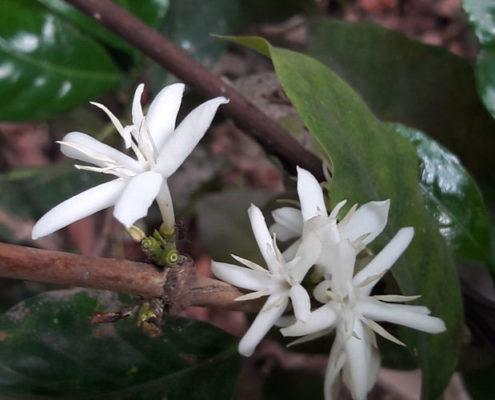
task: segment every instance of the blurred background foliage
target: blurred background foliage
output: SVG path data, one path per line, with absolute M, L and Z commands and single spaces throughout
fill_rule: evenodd
M 220 75 L 328 163 L 335 175 L 329 186 L 332 206 L 342 198 L 361 202 L 392 197 L 392 215 L 387 237 L 406 223 L 416 226 L 416 240 L 403 262 L 392 271 L 402 291 L 423 294 L 423 301 L 448 322 L 449 335 L 431 339 L 406 334 L 410 352 L 418 358 L 424 374 L 424 398 L 437 398 L 455 367 L 466 383 L 464 388 L 453 387 L 458 396 L 465 389 L 473 399 L 492 399 L 495 388 L 492 376 L 495 365 L 495 313 L 493 223 L 495 192 L 495 5 L 489 0 L 442 0 L 437 2 L 402 0 L 114 0 L 150 26 L 154 27 L 216 74 Z M 294 398 L 311 393 L 311 399 L 321 396 L 321 376 L 330 342 L 318 341 L 311 346 L 296 347 L 298 361 L 282 347 L 279 335 L 272 335 L 252 360 L 241 362 L 235 351 L 235 337 L 247 326 L 243 314 L 201 310 L 186 310 L 183 319 L 165 321 L 164 335 L 159 342 L 146 339 L 130 321 L 95 330 L 86 323 L 92 312 L 123 307 L 131 300 L 89 291 L 53 291 L 46 285 L 1 280 L 1 309 L 13 307 L 0 318 L 0 385 L 7 398 L 61 398 L 69 394 L 85 398 L 153 399 L 190 397 L 192 381 L 198 398 Z M 140 259 L 139 251 L 106 211 L 82 221 L 59 233 L 34 243 L 29 239 L 33 222 L 54 205 L 101 180 L 101 175 L 77 172 L 59 153 L 54 142 L 71 130 L 81 130 L 119 148 L 118 138 L 102 114 L 87 104 L 91 99 L 103 102 L 123 120 L 129 119 L 130 102 L 136 83 L 146 82 L 145 103 L 164 85 L 176 80 L 131 46 L 61 0 L 1 0 L 0 7 L 0 240 L 45 248 L 71 250 L 93 255 Z M 252 202 L 269 210 L 296 201 L 294 179 L 229 121 L 218 118 L 210 133 L 171 181 L 173 197 L 182 221 L 179 227 L 181 249 L 196 258 L 199 273 L 209 274 L 209 257 L 229 262 L 231 252 L 256 261 L 260 257 L 249 229 L 246 208 Z M 411 357 L 407 351 L 382 344 L 385 367 L 411 369 Z M 271 57 L 275 72 L 268 58 L 209 35 L 252 35 L 265 37 L 277 48 L 255 39 L 234 39 Z M 382 398 L 387 391 L 408 399 L 384 372 L 372 398 Z M 193 92 L 186 94 L 182 114 L 200 101 Z M 390 278 L 379 290 L 395 292 L 397 284 Z M 146 221 L 148 229 L 159 223 L 156 211 Z M 311 388 L 301 393 L 299 388 L 305 385 Z M 460 317 L 463 302 L 465 321 Z

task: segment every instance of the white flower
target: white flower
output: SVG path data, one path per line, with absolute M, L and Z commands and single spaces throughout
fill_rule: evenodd
M 394 295 L 370 296 L 371 291 L 378 281 L 391 267 L 408 246 L 412 239 L 414 232 L 413 227 L 401 228 L 391 241 L 360 271 L 354 275 L 354 268 L 357 251 L 348 239 L 339 241 L 332 252 L 323 251 L 323 257 L 333 258 L 334 262 L 325 264 L 332 266 L 328 273 L 332 278 L 321 282 L 314 288 L 313 296 L 324 305 L 313 311 L 305 321 L 298 321 L 292 325 L 281 330 L 284 336 L 305 336 L 299 342 L 314 339 L 336 329 L 336 337 L 332 347 L 325 377 L 325 400 L 335 399 L 338 387 L 338 376 L 343 369 L 343 379 L 355 400 L 365 400 L 368 392 L 376 382 L 380 361 L 376 345 L 375 333 L 398 344 L 403 344 L 390 334 L 375 321 L 382 321 L 398 324 L 429 333 L 440 333 L 446 329 L 444 322 L 440 319 L 429 315 L 430 311 L 424 306 L 393 304 L 389 303 L 415 300 L 420 296 L 404 296 Z
M 132 108 L 132 125 L 124 127 L 114 115 L 102 104 L 92 103 L 106 113 L 123 139 L 127 149 L 131 148 L 136 158 L 131 157 L 81 132 L 72 132 L 67 134 L 60 143 L 62 153 L 69 157 L 95 165 L 91 166 L 76 165 L 77 168 L 114 175 L 116 179 L 89 189 L 61 203 L 46 213 L 34 226 L 32 234 L 33 240 L 48 235 L 76 221 L 108 207 L 114 206 L 114 216 L 128 228 L 137 220 L 145 216 L 152 202 L 156 199 L 164 218 L 164 223 L 171 229 L 174 225 L 174 213 L 167 180 L 179 167 L 204 135 L 210 125 L 219 106 L 229 101 L 223 97 L 217 97 L 202 104 L 195 109 L 174 129 L 177 115 L 180 105 L 184 88 L 180 83 L 164 87 L 151 103 L 147 116 L 144 117 L 141 105 L 141 97 L 144 87 L 143 83 L 138 86 L 135 93 Z
M 300 202 L 301 210 L 290 207 L 285 207 L 274 210 L 273 215 L 275 222 L 271 227 L 271 232 L 276 234 L 279 239 L 283 241 L 298 238 L 284 253 L 285 259 L 292 259 L 300 243 L 299 238 L 309 231 L 317 235 L 322 242 L 322 248 L 327 249 L 342 240 L 348 239 L 358 251 L 362 250 L 382 232 L 387 222 L 390 201 L 372 201 L 358 208 L 355 204 L 341 221 L 337 220 L 338 214 L 347 201 L 342 201 L 336 205 L 332 212 L 328 215 L 322 190 L 320 185 L 316 179 L 310 172 L 298 167 L 297 189 Z
M 319 241 L 314 237 L 308 236 L 300 247 L 298 253 L 292 261 L 287 263 L 277 248 L 275 240 L 271 237 L 264 218 L 259 209 L 252 204 L 248 211 L 253 232 L 261 253 L 268 268 L 268 270 L 252 262 L 233 255 L 232 256 L 246 267 L 212 261 L 212 272 L 219 278 L 236 286 L 253 292 L 240 297 L 236 300 L 245 300 L 268 296 L 267 300 L 247 332 L 239 343 L 239 352 L 246 356 L 250 356 L 260 341 L 283 314 L 288 304 L 290 298 L 296 319 L 303 321 L 307 318 L 310 312 L 310 299 L 306 290 L 302 287 L 301 282 L 305 274 L 314 263 L 320 252 Z

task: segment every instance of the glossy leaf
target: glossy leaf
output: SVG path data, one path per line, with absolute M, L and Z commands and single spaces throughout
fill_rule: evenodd
M 95 97 L 113 87 L 119 81 L 120 73 L 103 48 L 55 15 L 49 12 L 38 1 L 26 0 L 3 0 L 0 20 L 0 120 L 31 120 L 47 118 Z
M 55 13 L 62 16 L 86 33 L 100 40 L 108 45 L 128 52 L 133 51 L 133 47 L 92 19 L 79 11 L 63 0 L 37 0 Z M 148 25 L 156 28 L 165 15 L 169 4 L 169 0 L 141 0 L 137 1 L 129 0 L 114 0 L 114 2 L 128 10 Z
M 459 259 L 468 259 L 491 263 L 490 235 L 490 220 L 480 190 L 474 180 L 465 169 L 456 156 L 420 131 L 400 125 L 394 125 L 394 129 L 414 145 L 420 161 L 420 184 L 425 201 L 430 212 L 438 222 L 440 232 Z
M 0 196 L 0 213 L 22 220 L 26 219 L 34 221 L 54 206 L 72 196 L 104 181 L 102 174 L 89 173 L 77 170 L 70 164 L 57 164 L 49 167 L 16 170 L 0 175 L 0 192 L 10 194 L 6 196 Z M 4 225 L 0 224 L 0 238 L 11 242 L 16 240 L 16 233 L 15 226 Z
M 349 23 L 324 19 L 314 21 L 310 24 L 308 40 L 308 53 L 326 64 L 357 91 L 380 119 L 401 123 L 422 130 L 460 157 L 464 165 L 477 177 L 492 181 L 495 161 L 491 151 L 495 146 L 495 122 L 479 100 L 473 69 L 469 62 L 441 48 L 422 44 L 408 38 L 402 34 L 370 23 Z
M 330 196 L 334 204 L 343 199 L 348 199 L 351 204 L 355 202 L 362 203 L 372 200 L 391 199 L 391 210 L 387 228 L 374 248 L 379 250 L 402 226 L 415 226 L 415 238 L 399 262 L 392 268 L 392 272 L 404 294 L 422 294 L 421 303 L 431 308 L 434 314 L 442 318 L 446 323 L 449 331 L 440 335 L 426 335 L 408 330 L 403 333 L 411 351 L 417 357 L 423 373 L 423 396 L 428 399 L 437 398 L 445 387 L 457 363 L 460 331 L 462 324 L 462 308 L 458 281 L 451 255 L 433 219 L 424 206 L 418 182 L 417 157 L 413 146 L 389 127 L 378 121 L 358 95 L 333 72 L 317 60 L 302 54 L 271 46 L 263 39 L 249 37 L 233 39 L 270 56 L 281 84 L 309 130 L 326 152 L 334 168 Z
M 2 394 L 24 399 L 33 395 L 45 398 L 112 399 L 232 399 L 239 369 L 239 358 L 236 353 L 235 338 L 203 322 L 181 319 L 167 318 L 163 327 L 163 335 L 155 340 L 143 334 L 133 320 L 121 321 L 115 324 L 93 325 L 89 321 L 93 313 L 99 311 L 118 310 L 123 305 L 115 294 L 77 289 L 48 292 L 20 303 L 0 318 L 0 329 L 2 340 L 0 348 L 0 390 Z
M 477 61 L 476 72 L 479 93 L 485 105 L 494 118 L 495 116 L 495 5 L 493 1 L 489 0 L 463 0 L 463 7 L 479 41 L 481 46 Z
M 489 0 L 463 0 L 462 2 L 463 8 L 467 15 L 468 15 L 469 21 L 472 25 L 476 35 L 482 45 L 487 44 L 495 40 L 495 4 Z

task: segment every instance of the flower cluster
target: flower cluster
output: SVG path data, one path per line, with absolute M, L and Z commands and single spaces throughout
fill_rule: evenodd
M 369 202 L 360 207 L 354 206 L 341 218 L 339 216 L 346 202 L 341 202 L 328 214 L 320 184 L 308 171 L 298 168 L 297 188 L 301 209 L 286 207 L 273 211 L 275 224 L 269 229 L 259 208 L 252 205 L 248 212 L 255 238 L 267 268 L 242 258 L 233 256 L 243 266 L 212 262 L 213 273 L 221 279 L 250 292 L 238 298 L 239 301 L 267 297 L 266 302 L 239 344 L 240 353 L 249 357 L 270 329 L 276 325 L 282 327 L 281 332 L 284 336 L 300 338 L 292 343 L 299 343 L 320 337 L 336 331 L 325 376 L 325 399 L 336 399 L 341 375 L 355 400 L 363 400 L 376 381 L 380 363 L 375 334 L 400 345 L 404 344 L 379 325 L 380 321 L 398 324 L 429 333 L 440 333 L 446 329 L 441 319 L 432 316 L 425 306 L 396 304 L 416 300 L 420 296 L 372 295 L 373 288 L 407 248 L 415 234 L 412 227 L 402 228 L 382 250 L 357 272 L 356 263 L 365 248 L 385 229 L 390 201 Z M 141 83 L 136 90 L 132 106 L 132 124 L 125 126 L 102 104 L 92 103 L 105 112 L 124 141 L 126 149 L 132 149 L 135 159 L 81 132 L 70 132 L 60 142 L 62 154 L 92 165 L 75 165 L 79 169 L 114 175 L 115 179 L 92 188 L 61 203 L 44 215 L 33 228 L 32 239 L 44 236 L 105 208 L 114 206 L 114 216 L 133 233 L 133 223 L 146 215 L 149 207 L 156 200 L 163 216 L 165 231 L 173 233 L 175 221 L 167 180 L 179 167 L 201 139 L 210 125 L 219 106 L 229 101 L 223 97 L 217 97 L 198 106 L 175 129 L 175 124 L 184 88 L 184 84 L 174 84 L 163 88 L 151 104 L 145 117 L 141 105 L 141 97 L 144 87 Z M 293 242 L 283 253 L 278 249 L 276 238 Z M 290 302 L 294 315 L 284 316 Z M 320 306 L 313 308 L 310 294 Z M 311 279 L 305 279 L 311 270 Z
M 156 199 L 166 227 L 172 231 L 175 223 L 172 201 L 167 180 L 180 166 L 202 138 L 210 125 L 219 106 L 229 102 L 225 97 L 214 98 L 200 105 L 188 114 L 180 124 L 175 128 L 177 114 L 180 106 L 185 84 L 178 83 L 167 86 L 160 91 L 151 104 L 145 117 L 140 103 L 144 85 L 140 84 L 135 91 L 132 107 L 132 124 L 125 126 L 103 104 L 91 103 L 105 112 L 124 141 L 126 149 L 132 149 L 135 159 L 81 132 L 69 132 L 60 143 L 62 153 L 71 158 L 94 165 L 76 165 L 76 168 L 113 175 L 115 179 L 87 190 L 61 203 L 46 213 L 35 225 L 32 232 L 33 240 L 48 235 L 76 221 L 106 208 L 114 206 L 114 217 L 129 229 L 139 219 L 145 216 L 152 203 Z
M 413 238 L 414 232 L 412 227 L 401 228 L 390 242 L 366 265 L 359 272 L 355 271 L 356 261 L 361 251 L 382 232 L 387 222 L 390 201 L 371 202 L 359 207 L 353 206 L 342 219 L 338 217 L 345 202 L 339 203 L 328 215 L 321 186 L 308 171 L 298 168 L 298 178 L 297 187 L 301 210 L 286 207 L 273 211 L 275 223 L 271 228 L 272 236 L 259 209 L 253 205 L 249 210 L 249 216 L 255 237 L 268 269 L 234 255 L 244 267 L 213 261 L 213 271 L 217 277 L 238 287 L 252 291 L 237 300 L 243 300 L 266 296 L 267 300 L 239 345 L 239 352 L 248 357 L 273 325 L 285 326 L 280 330 L 284 336 L 299 337 L 294 344 L 314 339 L 336 331 L 325 376 L 325 396 L 327 400 L 336 398 L 340 382 L 339 376 L 342 372 L 343 380 L 355 400 L 366 399 L 367 394 L 376 382 L 380 361 L 376 340 L 376 334 L 401 345 L 400 341 L 384 329 L 378 322 L 382 321 L 401 325 L 429 333 L 439 333 L 445 331 L 445 324 L 441 319 L 431 316 L 427 306 L 395 304 L 415 300 L 420 296 L 384 295 L 372 295 L 372 289 L 406 249 Z M 301 284 L 312 267 L 319 281 L 312 289 L 313 298 L 322 305 L 312 310 L 310 296 L 306 287 Z M 283 240 L 297 239 L 282 255 L 277 246 L 275 238 Z M 291 302 L 294 316 L 281 318 Z

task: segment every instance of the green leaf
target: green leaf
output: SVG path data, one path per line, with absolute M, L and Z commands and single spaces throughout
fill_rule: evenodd
M 308 37 L 309 54 L 323 62 L 354 88 L 365 100 L 377 117 L 387 121 L 399 122 L 421 130 L 440 142 L 460 157 L 466 167 L 477 177 L 493 181 L 495 162 L 491 149 L 495 147 L 495 122 L 483 106 L 477 93 L 473 69 L 469 62 L 441 48 L 422 44 L 401 34 L 370 23 L 348 23 L 329 20 L 315 20 L 310 25 Z
M 66 2 L 62 0 L 37 0 L 56 14 L 62 16 L 79 28 L 85 33 L 90 35 L 110 46 L 116 48 L 129 52 L 134 51 L 133 47 L 119 37 L 108 30 L 96 21 L 82 13 Z M 166 14 L 169 4 L 169 0 L 141 0 L 137 1 L 129 0 L 114 0 L 114 2 L 126 9 L 139 18 L 148 25 L 156 28 Z
M 121 321 L 114 324 L 93 325 L 89 322 L 92 314 L 98 311 L 118 310 L 123 305 L 116 294 L 77 289 L 48 292 L 20 303 L 0 318 L 0 329 L 2 340 L 0 348 L 0 390 L 2 395 L 9 395 L 22 399 L 40 396 L 44 398 L 115 399 L 231 399 L 235 388 L 239 367 L 235 338 L 203 322 L 171 318 L 165 320 L 162 337 L 154 339 L 145 336 L 132 320 Z
M 91 187 L 103 182 L 102 175 L 77 170 L 70 164 L 56 164 L 50 167 L 16 170 L 0 175 L 0 192 L 10 194 L 6 196 L 0 196 L 0 212 L 21 219 L 28 219 L 35 220 L 59 203 Z M 0 238 L 11 242 L 15 240 L 16 231 L 15 226 L 0 225 Z
M 252 232 L 247 211 L 251 203 L 262 208 L 271 196 L 267 193 L 256 191 L 231 191 L 210 194 L 202 197 L 196 205 L 196 212 L 198 220 L 198 228 L 200 240 L 206 247 L 211 257 L 218 261 L 233 262 L 231 254 L 237 255 L 263 265 L 262 258 Z
M 476 74 L 479 93 L 486 107 L 495 119 L 495 4 L 490 0 L 463 0 L 462 4 L 471 24 L 480 43 L 480 51 L 477 59 Z
M 414 145 L 420 161 L 419 175 L 420 185 L 426 205 L 438 223 L 440 232 L 457 257 L 461 260 L 475 260 L 492 264 L 491 253 L 491 238 L 489 217 L 479 188 L 474 180 L 465 169 L 455 155 L 420 131 L 397 124 L 393 128 Z
M 388 225 L 374 249 L 380 249 L 403 226 L 414 226 L 416 233 L 413 241 L 398 263 L 392 268 L 392 272 L 404 294 L 422 294 L 421 303 L 431 308 L 434 315 L 441 317 L 447 325 L 447 332 L 440 335 L 428 335 L 408 330 L 406 340 L 412 353 L 416 356 L 423 373 L 423 398 L 435 399 L 442 393 L 457 363 L 462 323 L 462 307 L 458 280 L 451 255 L 434 221 L 424 206 L 418 182 L 417 158 L 414 147 L 392 129 L 377 120 L 359 96 L 333 72 L 317 60 L 302 54 L 271 46 L 264 40 L 257 38 L 232 38 L 236 41 L 270 55 L 278 77 L 286 93 L 310 131 L 332 160 L 334 169 L 330 195 L 334 204 L 343 199 L 361 203 L 372 200 L 391 199 L 391 208 Z
M 490 0 L 463 0 L 462 5 L 464 10 L 468 16 L 470 23 L 474 29 L 476 35 L 482 45 L 489 44 L 495 39 L 495 4 Z
M 46 11 L 45 7 L 32 0 L 3 0 L 0 20 L 0 120 L 31 120 L 47 118 L 76 106 L 83 102 L 93 98 L 115 86 L 120 77 L 120 73 L 103 48 L 95 42 L 67 24 L 57 16 Z

